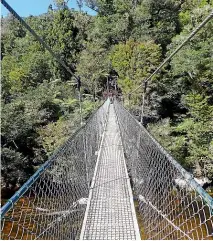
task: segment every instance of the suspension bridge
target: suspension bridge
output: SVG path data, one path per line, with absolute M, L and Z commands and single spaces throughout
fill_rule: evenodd
M 2 209 L 2 239 L 81 239 L 94 240 L 107 239 L 132 240 L 141 238 L 139 228 L 141 229 L 141 237 L 151 239 L 213 239 L 213 200 L 202 188 L 160 145 L 134 117 L 116 100 L 111 105 L 108 99 L 93 115 L 86 124 L 55 153 L 27 182 L 9 201 Z M 136 202 L 138 206 L 137 212 L 143 223 L 138 225 L 135 208 Z M 180 179 L 184 185 L 180 184 Z
M 48 239 L 71 240 L 76 239 L 99 240 L 105 239 L 109 240 L 164 239 L 213 239 L 213 200 L 184 168 L 178 163 L 124 107 L 118 100 L 114 99 L 112 104 L 108 98 L 91 116 L 81 128 L 53 154 L 1 209 L 1 233 L 2 239 Z M 51 52 L 49 48 L 37 35 L 14 11 L 5 1 L 1 0 L 2 4 L 30 31 L 38 41 Z M 213 17 L 213 12 L 191 34 L 182 46 L 193 37 L 200 28 Z M 180 45 L 159 67 L 154 74 L 176 53 L 181 47 Z M 53 56 L 71 73 L 69 68 L 55 55 Z M 147 83 L 151 77 L 144 81 Z

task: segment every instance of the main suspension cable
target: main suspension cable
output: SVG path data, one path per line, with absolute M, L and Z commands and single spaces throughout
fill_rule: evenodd
M 203 22 L 198 25 L 185 40 L 168 56 L 159 66 L 145 81 L 132 91 L 126 94 L 129 95 L 130 95 L 136 91 L 145 83 L 147 84 L 150 79 L 156 74 L 157 74 L 162 67 L 168 62 L 170 61 L 175 54 L 177 54 L 182 47 L 193 38 L 194 35 L 203 27 L 213 18 L 213 10 L 203 21 Z
M 67 71 L 68 72 L 76 79 L 77 87 L 79 94 L 79 98 L 78 96 L 79 102 L 80 113 L 81 125 L 83 124 L 82 119 L 82 114 L 81 95 L 81 90 L 80 92 L 81 83 L 80 78 L 75 75 L 74 73 L 65 63 L 58 55 L 54 53 L 50 47 L 43 41 L 41 37 L 36 34 L 36 33 L 20 16 L 5 0 L 0 0 L 1 2 L 8 11 L 24 26 L 35 38 L 43 47 L 49 51 L 49 52 Z
M 162 67 L 172 59 L 174 55 L 176 55 L 184 45 L 190 41 L 196 33 L 208 23 L 213 17 L 213 11 L 197 26 L 183 42 L 167 57 L 158 67 L 155 71 L 136 88 L 130 92 L 126 94 L 128 97 L 130 103 L 130 100 L 131 94 L 138 90 L 140 88 L 144 85 L 142 97 L 141 114 L 140 122 L 143 124 L 144 111 L 145 101 L 146 90 L 148 85 L 148 81 L 151 80 L 152 77 L 160 71 Z
M 59 56 L 55 54 L 49 46 L 43 41 L 41 37 L 36 34 L 36 33 L 19 15 L 5 0 L 0 0 L 1 2 L 8 11 L 24 26 L 36 39 L 44 48 L 48 50 L 51 55 L 64 67 L 67 71 L 68 72 L 77 80 L 78 80 L 78 78 L 73 72 L 64 62 Z

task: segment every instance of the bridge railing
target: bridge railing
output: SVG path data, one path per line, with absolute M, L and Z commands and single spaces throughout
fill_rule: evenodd
M 184 168 L 181 167 L 147 131 L 121 104 L 115 101 L 115 109 L 121 133 L 129 175 L 132 183 L 134 196 L 138 199 L 140 216 L 142 221 L 146 239 L 200 239 L 213 239 L 213 200 Z
M 71 138 L 42 166 L 39 169 L 1 209 L 1 225 L 2 229 L 1 234 L 2 239 L 61 239 L 59 240 L 68 239 L 70 240 L 79 238 L 80 233 L 86 207 L 90 184 L 94 171 L 99 147 L 101 139 L 107 120 L 109 101 L 108 99 L 91 117 L 88 121 L 86 125 L 79 129 L 75 135 Z

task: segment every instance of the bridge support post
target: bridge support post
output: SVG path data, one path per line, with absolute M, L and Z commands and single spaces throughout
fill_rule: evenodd
M 83 125 L 82 112 L 82 108 L 81 97 L 81 93 L 79 89 L 79 103 L 80 115 L 80 119 L 81 127 Z
M 144 107 L 145 97 L 145 93 L 143 93 L 142 99 L 141 112 L 141 120 L 140 121 L 143 126 L 144 122 L 143 124 L 144 111 Z
M 133 185 L 132 189 L 135 190 L 135 178 L 137 178 L 136 171 L 137 170 L 136 163 L 138 163 L 139 157 L 140 142 L 141 138 L 141 133 L 139 129 L 138 134 L 136 138 L 137 138 L 136 142 L 137 141 L 136 143 L 137 147 L 136 151 L 136 155 L 132 164 L 132 168 L 133 172 L 132 174 L 133 180 Z
M 85 167 L 86 171 L 86 180 L 88 188 L 88 191 L 90 187 L 89 176 L 89 170 L 87 158 L 87 142 L 85 132 L 83 135 L 83 140 L 84 154 Z
M 143 119 L 144 117 L 144 113 L 145 99 L 146 92 L 147 86 L 147 81 L 145 81 L 144 84 L 144 88 L 142 98 L 141 114 L 141 120 L 140 121 L 143 126 L 144 123 Z

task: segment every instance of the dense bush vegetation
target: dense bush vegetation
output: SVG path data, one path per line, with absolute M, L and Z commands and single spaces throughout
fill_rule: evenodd
M 78 1 L 80 8 L 83 3 L 97 11 L 97 16 L 91 16 L 81 11 L 75 11 L 68 8 L 63 0 L 55 1 L 55 7 L 49 6 L 47 13 L 35 17 L 30 15 L 25 20 L 82 80 L 83 107 L 83 115 L 85 120 L 92 110 L 98 105 L 97 100 L 106 89 L 107 78 L 111 89 L 116 78 L 120 94 L 126 94 L 138 86 L 154 71 L 161 61 L 173 51 L 193 29 L 198 24 L 208 15 L 212 8 L 213 2 L 206 0 L 199 1 L 195 0 L 92 0 Z M 79 110 L 78 95 L 73 77 L 61 66 L 50 55 L 12 16 L 8 16 L 2 19 L 2 50 L 1 54 L 2 66 L 2 189 L 15 191 L 48 157 L 59 146 L 79 127 Z M 147 90 L 145 113 L 144 120 L 149 130 L 184 166 L 198 177 L 205 176 L 212 180 L 213 176 L 213 57 L 213 23 L 209 22 L 172 60 L 163 70 L 150 81 Z M 141 96 L 142 90 L 140 89 L 132 95 L 127 107 L 135 113 L 139 112 L 142 100 Z

